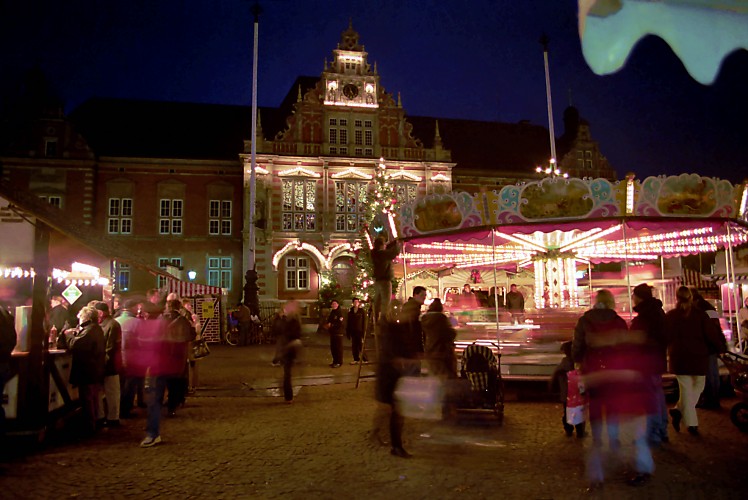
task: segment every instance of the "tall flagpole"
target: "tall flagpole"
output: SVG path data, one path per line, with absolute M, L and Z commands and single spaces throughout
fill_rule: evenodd
M 549 39 L 544 33 L 541 37 L 540 42 L 543 46 L 544 60 L 545 77 L 547 100 L 547 106 L 551 154 L 551 168 L 555 168 L 556 159 L 555 135 L 553 117 L 550 80 L 549 71 L 548 49 Z
M 249 216 L 249 249 L 248 270 L 254 270 L 256 261 L 255 222 L 256 176 L 256 143 L 257 115 L 257 73 L 258 61 L 259 17 L 261 10 L 257 2 L 251 9 L 254 16 L 253 64 L 252 71 L 251 134 L 251 155 Z

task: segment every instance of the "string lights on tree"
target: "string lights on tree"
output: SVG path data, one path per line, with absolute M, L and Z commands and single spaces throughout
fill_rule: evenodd
M 394 208 L 397 201 L 395 190 L 388 180 L 387 169 L 383 158 L 380 158 L 373 179 L 372 199 L 366 205 L 366 209 L 364 213 L 363 238 L 366 242 L 363 247 L 357 250 L 353 262 L 357 270 L 353 285 L 354 295 L 364 300 L 373 296 L 373 268 L 370 255 L 373 242 L 371 238 L 371 229 L 375 233 L 386 231 L 386 226 L 394 214 Z M 382 227 L 377 226 L 381 221 Z

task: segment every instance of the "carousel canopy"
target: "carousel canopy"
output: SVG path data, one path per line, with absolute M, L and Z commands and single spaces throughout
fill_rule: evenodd
M 641 182 L 631 179 L 613 182 L 603 179 L 571 179 L 552 177 L 473 195 L 463 192 L 431 195 L 400 207 L 396 230 L 406 242 L 402 254 L 408 266 L 439 268 L 448 266 L 476 268 L 485 266 L 512 269 L 530 265 L 536 260 L 573 259 L 583 263 L 655 260 L 709 252 L 748 243 L 748 225 L 745 218 L 746 192 L 744 185 L 733 185 L 726 180 L 684 174 L 670 177 L 650 177 Z

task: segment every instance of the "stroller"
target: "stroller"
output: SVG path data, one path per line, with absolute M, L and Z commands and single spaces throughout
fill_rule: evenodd
M 455 405 L 456 413 L 492 413 L 497 419 L 500 426 L 503 422 L 504 410 L 504 389 L 500 369 L 500 354 L 498 346 L 494 343 L 476 342 L 468 345 L 462 353 L 460 378 L 463 382 L 461 391 Z
M 720 359 L 729 371 L 731 383 L 735 392 L 742 399 L 732 407 L 730 414 L 731 422 L 743 432 L 748 432 L 748 357 L 740 354 L 727 351 L 720 355 Z

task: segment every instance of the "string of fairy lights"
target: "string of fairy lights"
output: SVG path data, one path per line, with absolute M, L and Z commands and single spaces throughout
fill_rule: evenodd
M 449 241 L 438 243 L 416 243 L 411 246 L 412 251 L 401 254 L 411 266 L 427 266 L 436 264 L 486 266 L 511 262 L 528 262 L 532 260 L 557 258 L 561 254 L 586 261 L 609 261 L 626 259 L 649 260 L 716 251 L 722 248 L 748 243 L 748 229 L 738 226 L 728 234 L 716 234 L 714 227 L 708 226 L 656 234 L 636 235 L 626 238 L 602 239 L 617 232 L 622 232 L 623 224 L 618 224 L 606 229 L 596 228 L 585 232 L 567 231 L 562 239 L 555 235 L 537 232 L 530 235 L 493 232 L 497 236 L 509 241 L 494 248 L 489 244 L 453 242 Z M 558 246 L 559 240 L 565 242 Z

